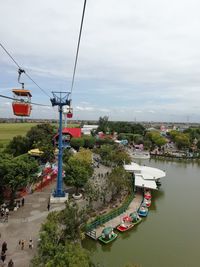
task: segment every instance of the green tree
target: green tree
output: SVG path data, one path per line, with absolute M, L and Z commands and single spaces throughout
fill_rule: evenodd
M 79 266 L 84 267 L 88 267 L 92 266 L 91 263 L 92 265 L 89 255 L 89 253 L 78 244 L 74 244 L 70 243 L 71 244 L 67 244 L 63 247 L 59 246 L 53 259 L 51 259 L 47 264 L 46 262 L 45 267 L 64 267 L 62 266 L 69 267 L 75 267 Z
M 179 149 L 188 148 L 189 148 L 190 144 L 190 142 L 188 134 L 178 133 L 180 134 L 176 135 L 174 140 L 176 144 Z
M 88 164 L 74 157 L 71 157 L 68 161 L 64 168 L 66 175 L 65 179 L 64 177 L 64 182 L 69 185 L 70 184 L 76 187 L 76 195 L 80 194 L 79 193 L 79 188 L 84 186 L 91 175 L 91 167 L 88 166 Z
M 49 142 L 50 143 L 46 142 L 39 142 L 38 145 L 38 149 L 44 153 L 40 156 L 40 157 L 43 162 L 53 162 L 55 158 L 54 152 L 54 148 L 53 144 Z
M 109 132 L 109 123 L 108 121 L 109 117 L 107 116 L 103 116 L 105 117 L 100 117 L 98 123 L 99 126 L 98 127 L 96 131 L 97 133 L 100 132 L 106 133 Z
M 117 166 L 121 166 L 125 164 L 130 164 L 131 162 L 131 158 L 129 154 L 124 150 L 118 150 L 117 153 L 112 153 L 112 162 Z
M 84 238 L 84 235 L 85 225 L 88 218 L 87 213 L 85 209 L 80 209 L 76 203 L 68 203 L 67 201 L 66 206 L 66 207 L 61 213 L 61 221 L 64 226 L 63 231 L 63 235 L 65 240 L 67 239 L 72 241 L 74 242 L 78 242 Z
M 38 146 L 38 144 L 47 143 L 52 143 L 53 139 L 54 136 L 56 132 L 56 128 L 50 124 L 46 124 L 48 123 L 44 124 L 39 124 L 31 128 L 27 133 L 26 137 L 27 137 L 29 142 L 29 146 L 32 148 L 34 148 Z
M 90 166 L 91 166 L 92 162 L 92 153 L 89 149 L 81 148 L 80 148 L 79 152 L 75 154 L 74 155 L 73 157 L 86 164 Z
M 84 139 L 82 138 L 71 138 L 70 143 L 71 147 L 72 147 L 77 150 L 81 149 L 79 148 L 82 147 L 84 146 Z
M 70 158 L 71 156 L 72 158 L 73 154 L 71 150 L 69 149 L 64 149 L 63 154 L 63 163 L 66 164 Z
M 92 207 L 92 203 L 93 201 L 97 201 L 100 196 L 100 191 L 98 187 L 90 180 L 88 180 L 84 187 L 85 191 L 85 195 L 88 201 L 88 205 L 91 210 Z
M 19 136 L 15 136 L 9 143 L 6 148 L 5 152 L 11 154 L 15 157 L 25 153 L 27 153 L 30 148 L 29 141 L 27 137 L 25 137 L 18 135 Z
M 120 194 L 125 191 L 132 191 L 132 186 L 131 175 L 125 171 L 123 167 L 118 167 L 114 168 L 110 174 L 109 173 L 108 179 L 112 193 L 114 194 L 112 195 L 116 195 Z
M 35 173 L 37 173 L 38 169 L 38 162 L 26 155 L 21 156 L 10 160 L 4 160 L 1 164 L 1 171 L 4 172 L 4 177 L 3 182 L 4 180 L 4 186 L 10 189 L 11 191 L 11 203 L 14 200 L 16 192 L 20 189 L 26 186 L 31 183 L 36 179 L 35 177 Z
M 84 226 L 86 222 L 87 218 L 87 214 L 84 210 L 80 210 L 76 204 L 70 203 L 66 203 L 66 207 L 63 211 L 59 212 L 52 212 L 48 215 L 47 220 L 42 226 L 40 233 L 40 242 L 38 248 L 38 255 L 33 259 L 32 263 L 34 267 L 52 267 L 56 266 L 61 267 L 65 266 L 68 267 L 74 267 L 79 266 L 88 267 L 92 266 L 91 260 L 87 251 L 81 247 L 80 241 L 83 236 Z
M 96 140 L 94 137 L 90 136 L 85 136 L 83 137 L 84 141 L 84 147 L 87 148 L 92 149 L 94 147 Z

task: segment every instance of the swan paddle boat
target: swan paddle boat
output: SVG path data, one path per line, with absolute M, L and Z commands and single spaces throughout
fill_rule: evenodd
M 148 200 L 152 198 L 151 193 L 150 191 L 145 191 L 144 194 L 144 198 Z
M 150 207 L 151 205 L 151 199 L 148 199 L 144 198 L 143 201 L 142 205 L 143 204 L 145 205 L 143 206 Z
M 139 216 L 144 217 L 146 217 L 148 214 L 148 208 L 143 205 L 141 205 L 138 211 Z
M 130 230 L 132 227 L 133 229 L 134 224 L 132 223 L 132 219 L 131 217 L 127 215 L 128 216 L 124 216 L 122 219 L 122 220 L 121 224 L 117 226 L 117 230 L 121 232 L 124 232 Z
M 140 217 L 136 211 L 132 213 L 131 212 L 130 216 L 132 219 L 132 223 L 135 225 L 139 224 L 142 220 L 142 218 L 140 218 Z
M 115 233 L 114 232 L 112 227 L 108 227 L 104 228 L 101 235 L 98 239 L 98 241 L 99 239 L 102 243 L 107 244 L 113 241 L 117 238 L 118 235 Z

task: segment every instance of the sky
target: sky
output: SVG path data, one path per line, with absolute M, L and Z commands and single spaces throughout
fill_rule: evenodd
M 74 87 L 72 95 L 72 103 L 74 111 L 74 119 L 82 119 L 91 120 L 107 115 L 110 120 L 143 121 L 200 122 L 200 74 L 200 34 L 199 30 L 200 20 L 199 12 L 200 4 L 199 0 L 100 0 L 87 0 L 85 16 Z M 84 0 L 19 0 L 0 0 L 0 41 L 13 56 L 19 64 L 45 91 L 50 97 L 52 91 L 70 91 L 74 63 L 83 4 Z M 17 68 L 1 48 L 0 50 L 0 94 L 12 96 L 12 88 L 19 88 L 17 81 Z M 50 105 L 46 107 L 33 106 L 31 118 L 58 118 L 57 108 L 51 108 L 50 98 L 25 77 L 22 77 L 26 88 L 31 90 L 33 102 Z M 11 100 L 0 98 L 0 117 L 13 117 Z

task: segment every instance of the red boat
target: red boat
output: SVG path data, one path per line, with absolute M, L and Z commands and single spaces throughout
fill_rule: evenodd
M 148 200 L 152 199 L 151 198 L 151 192 L 150 191 L 146 191 L 144 194 L 144 198 Z
M 19 116 L 30 116 L 30 115 L 32 108 L 31 103 L 30 105 L 31 96 L 32 96 L 29 90 L 21 89 L 13 89 L 14 97 L 15 99 L 12 104 L 13 110 L 14 115 Z
M 133 229 L 134 224 L 132 223 L 132 219 L 131 217 L 127 215 L 128 216 L 126 216 L 122 218 L 122 222 L 121 224 L 117 226 L 117 230 L 121 232 L 124 232 L 130 230 L 132 227 Z
M 150 207 L 151 205 L 151 199 L 148 199 L 144 198 L 143 203 L 147 206 L 145 207 Z

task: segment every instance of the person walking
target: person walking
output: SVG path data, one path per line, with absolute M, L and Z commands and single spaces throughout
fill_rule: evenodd
M 4 252 L 4 254 L 7 250 L 7 243 L 4 241 L 2 244 L 2 252 Z
M 10 261 L 8 263 L 8 267 L 14 267 L 14 263 L 11 258 Z
M 21 206 L 24 206 L 25 200 L 23 196 L 21 203 Z
M 1 253 L 1 260 L 4 262 L 6 258 L 6 254 L 3 250 Z
M 29 240 L 29 249 L 33 249 L 33 241 L 31 237 Z
M 48 212 L 50 209 L 50 203 L 49 201 L 47 206 Z
M 25 242 L 25 240 L 21 240 L 20 245 L 21 243 L 21 250 L 24 250 Z

